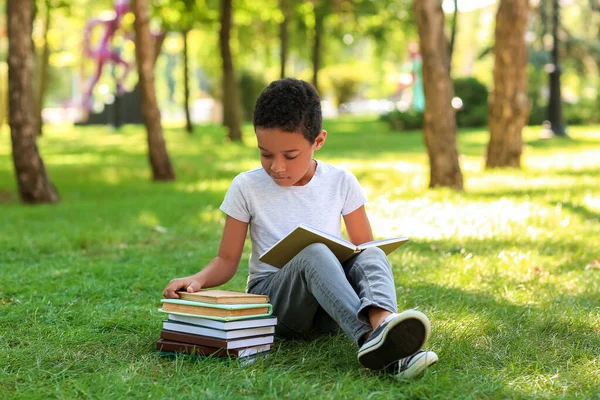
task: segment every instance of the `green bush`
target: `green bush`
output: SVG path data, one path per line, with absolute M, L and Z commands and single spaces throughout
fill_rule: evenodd
M 411 108 L 409 111 L 403 112 L 396 110 L 381 116 L 381 120 L 389 123 L 391 129 L 396 130 L 408 130 L 423 129 L 423 112 L 419 112 Z
M 364 83 L 369 80 L 369 68 L 363 63 L 358 62 L 350 64 L 335 64 L 322 69 L 320 74 L 321 78 L 320 89 L 324 92 L 332 94 L 337 107 L 352 100 L 359 92 L 359 90 Z
M 456 121 L 458 127 L 482 127 L 487 126 L 488 120 L 488 89 L 483 83 L 474 78 L 459 78 L 454 80 L 454 84 L 455 96 L 460 98 L 464 104 L 456 113 Z
M 548 74 L 544 70 L 544 66 L 551 61 L 550 60 L 546 52 L 533 51 L 529 53 L 530 61 L 527 73 L 527 94 L 531 105 L 528 125 L 539 126 L 547 119 L 547 101 L 543 99 L 542 94 L 543 89 L 547 87 L 548 81 Z
M 600 123 L 600 103 L 596 102 L 591 99 L 586 99 L 576 103 L 563 103 L 563 120 L 566 125 L 590 125 Z M 545 104 L 541 104 L 533 105 L 530 112 L 529 121 L 529 125 L 540 125 L 548 119 L 548 106 L 546 100 Z
M 538 103 L 533 103 L 530 110 L 529 116 L 529 120 L 528 125 L 533 126 L 537 126 L 542 125 L 545 120 L 547 120 L 547 107 L 542 105 Z
M 267 84 L 263 77 L 257 74 L 254 74 L 247 70 L 241 71 L 239 82 L 241 102 L 243 116 L 244 120 L 249 121 L 253 120 L 253 112 L 256 101 L 262 91 L 267 85 Z
M 588 125 L 600 123 L 600 101 L 595 101 L 591 99 L 584 99 L 577 103 L 563 103 L 563 119 L 567 125 Z

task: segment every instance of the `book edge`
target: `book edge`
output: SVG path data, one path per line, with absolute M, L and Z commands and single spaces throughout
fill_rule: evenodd
M 167 311 L 160 308 L 157 310 L 160 312 L 169 314 L 170 313 L 179 315 L 192 317 L 209 319 L 223 322 L 238 321 L 248 319 L 263 318 L 272 316 L 272 313 L 259 314 L 247 316 L 235 316 L 225 317 L 213 316 L 209 316 L 194 314 L 185 313 L 173 311 Z
M 405 236 L 400 236 L 402 237 L 398 237 L 387 239 L 376 240 L 367 242 L 357 246 L 359 250 L 364 250 L 368 248 L 381 246 L 389 244 L 398 243 L 404 243 L 410 240 L 409 239 L 409 238 Z

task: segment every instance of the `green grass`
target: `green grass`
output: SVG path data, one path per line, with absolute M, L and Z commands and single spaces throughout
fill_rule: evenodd
M 600 127 L 571 128 L 572 139 L 540 140 L 534 127 L 527 130 L 523 170 L 484 171 L 482 158 L 489 134 L 481 130 L 460 131 L 459 141 L 466 191 L 428 190 L 428 165 L 420 133 L 393 133 L 376 121 L 344 119 L 325 123 L 330 135 L 318 159 L 347 166 L 358 176 L 370 199 L 368 209 L 377 237 L 406 233 L 413 241 L 392 256 L 400 309 L 417 307 L 431 317 L 433 329 L 428 347 L 439 354 L 440 362 L 414 383 L 399 382 L 360 369 L 352 342 L 341 334 L 312 341 L 277 341 L 270 357 L 246 367 L 227 361 L 159 358 L 154 348 L 163 316 L 157 310 L 161 293 L 169 279 L 194 273 L 215 255 L 224 219 L 218 208 L 229 183 L 238 172 L 259 165 L 250 126 L 245 127 L 246 145 L 223 143 L 220 127 L 197 127 L 193 137 L 178 129 L 167 129 L 166 138 L 178 177 L 174 183 L 151 183 L 144 134 L 140 127 L 127 127 L 117 134 L 106 128 L 52 127 L 38 143 L 47 168 L 63 199 L 58 205 L 26 206 L 18 203 L 7 127 L 0 134 L 0 397 L 31 398 L 309 398 L 555 398 L 600 398 L 600 269 L 585 269 L 600 253 Z M 248 246 L 238 275 L 225 287 L 243 291 L 247 270 Z

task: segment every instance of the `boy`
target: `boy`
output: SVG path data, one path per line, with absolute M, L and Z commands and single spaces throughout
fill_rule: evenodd
M 385 371 L 399 378 L 413 378 L 437 361 L 436 353 L 421 350 L 429 335 L 430 326 L 427 317 L 418 311 L 410 310 L 398 314 L 395 287 L 390 266 L 383 251 L 377 248 L 368 249 L 342 265 L 324 244 L 314 244 L 305 248 L 280 270 L 258 260 L 260 255 L 302 222 L 341 238 L 341 215 L 344 220 L 350 241 L 357 245 L 374 239 L 364 206 L 366 198 L 355 177 L 349 172 L 313 159 L 313 153 L 325 144 L 327 132 L 321 129 L 322 117 L 319 96 L 312 86 L 303 81 L 288 78 L 272 82 L 262 93 L 255 106 L 254 123 L 262 167 L 239 174 L 233 181 L 220 208 L 227 215 L 218 255 L 202 270 L 194 275 L 170 281 L 163 294 L 168 298 L 177 298 L 177 290 L 195 291 L 224 284 L 236 274 L 241 257 L 245 239 L 249 226 L 252 249 L 249 264 L 247 292 L 268 295 L 278 320 L 276 332 L 279 336 L 302 336 L 314 331 L 325 332 L 341 328 L 359 346 L 358 360 L 366 368 Z

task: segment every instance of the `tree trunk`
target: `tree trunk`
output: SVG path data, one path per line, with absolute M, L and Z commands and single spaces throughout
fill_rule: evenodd
M 58 193 L 47 176 L 44 164 L 38 152 L 36 141 L 34 101 L 32 82 L 33 76 L 33 51 L 31 38 L 32 28 L 32 14 L 33 0 L 8 0 L 7 7 L 7 23 L 9 43 L 8 63 L 9 93 L 9 121 L 11 132 L 13 159 L 18 187 L 21 200 L 27 203 L 53 203 L 59 200 Z
M 315 6 L 314 12 L 315 16 L 314 40 L 312 52 L 313 70 L 313 74 L 312 83 L 314 87 L 318 92 L 318 74 L 320 69 L 321 57 L 322 36 L 324 25 L 324 21 L 325 13 L 321 10 L 319 6 Z
M 154 42 L 153 47 L 154 48 L 153 55 L 153 66 L 155 65 L 162 50 L 162 48 L 164 41 L 166 37 L 166 32 L 161 32 L 154 38 Z
M 39 72 L 40 76 L 37 100 L 37 111 L 36 132 L 39 137 L 43 134 L 43 122 L 42 113 L 44 105 L 47 86 L 49 55 L 48 34 L 50 22 L 51 6 L 50 1 L 45 1 L 46 9 L 46 13 L 45 17 L 43 38 L 44 42 L 42 54 L 40 60 Z
M 551 66 L 551 71 L 549 74 L 549 82 L 548 117 L 553 134 L 557 136 L 567 137 L 566 127 L 563 118 L 563 110 L 561 90 L 561 80 L 562 70 L 559 64 L 559 40 L 558 30 L 560 23 L 560 10 L 561 6 L 559 0 L 552 0 L 552 35 Z
M 0 129 L 1 129 L 7 116 L 8 106 L 7 108 L 8 100 L 8 67 L 6 62 L 0 61 Z
M 154 83 L 154 64 L 155 58 L 153 53 L 154 45 L 149 28 L 150 17 L 146 0 L 133 0 L 132 9 L 135 15 L 135 30 L 136 44 L 135 48 L 137 69 L 138 69 L 142 113 L 148 136 L 149 157 L 154 181 L 168 181 L 176 179 L 167 150 L 163 135 L 161 123 L 161 117 L 156 98 Z
M 290 0 L 280 0 L 280 8 L 283 15 L 283 20 L 280 24 L 280 79 L 286 78 L 285 71 L 289 47 L 289 35 L 288 28 L 290 17 L 291 11 L 291 7 Z
M 186 120 L 186 130 L 189 134 L 193 134 L 193 129 L 191 120 L 189 104 L 190 93 L 189 80 L 188 55 L 188 36 L 189 30 L 185 30 L 182 32 L 184 45 L 183 49 L 184 79 L 184 105 Z
M 451 73 L 453 54 L 454 54 L 455 40 L 457 31 L 458 11 L 458 0 L 454 0 L 454 10 L 451 31 L 450 43 L 449 54 L 449 70 Z
M 520 161 L 523 147 L 522 130 L 527 122 L 530 108 L 527 92 L 527 68 L 528 58 L 525 37 L 528 22 L 529 8 L 528 0 L 501 0 L 499 6 L 496 18 L 495 37 L 494 89 L 490 97 L 489 117 L 490 123 L 490 139 L 487 150 L 486 168 L 509 167 L 520 168 Z
M 423 62 L 423 78 L 425 97 L 426 101 L 424 115 L 424 135 L 430 163 L 430 178 L 429 187 L 443 186 L 463 190 L 463 179 L 459 163 L 456 139 L 456 125 L 455 112 L 451 105 L 451 101 L 454 95 L 453 84 L 449 74 L 449 44 L 444 32 L 444 16 L 440 0 L 415 0 L 414 9 L 420 40 L 420 45 Z
M 236 79 L 235 74 L 230 46 L 230 35 L 232 24 L 232 0 L 221 0 L 221 22 L 219 38 L 220 52 L 221 52 L 223 72 L 223 80 L 222 84 L 223 90 L 223 120 L 224 124 L 228 129 L 228 134 L 231 141 L 242 141 L 241 128 L 241 113 L 239 92 Z

